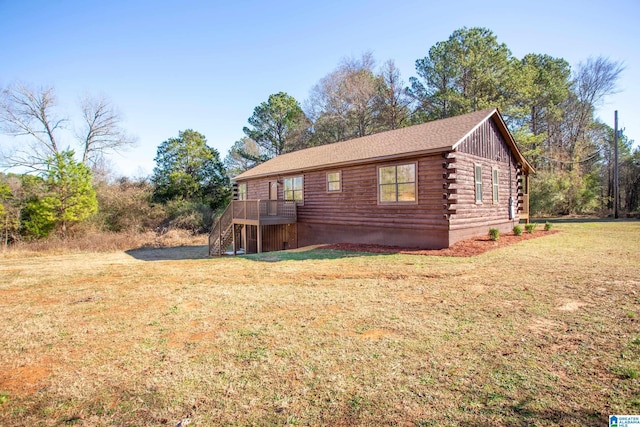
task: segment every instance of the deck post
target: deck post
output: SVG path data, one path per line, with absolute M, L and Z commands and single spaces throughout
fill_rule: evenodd
M 248 253 L 247 244 L 247 235 L 248 229 L 247 231 L 248 226 L 243 224 L 242 226 L 241 224 L 241 235 L 244 252 L 246 254 Z
M 232 236 L 233 254 L 234 256 L 237 255 L 236 244 L 236 239 L 235 224 L 233 224 L 231 225 L 232 229 Z
M 529 189 L 529 174 L 525 175 L 525 184 L 526 192 L 525 196 L 526 204 L 526 214 L 525 224 L 529 224 L 530 222 L 530 210 Z
M 257 230 L 257 253 L 261 253 L 262 251 L 262 237 L 261 226 L 259 225 L 256 226 Z
M 218 256 L 221 256 L 222 254 L 222 216 L 219 221 L 218 234 L 218 239 L 219 245 Z

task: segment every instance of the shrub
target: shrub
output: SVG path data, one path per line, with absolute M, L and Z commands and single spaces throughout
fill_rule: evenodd
M 189 201 L 176 199 L 166 203 L 165 207 L 168 215 L 168 219 L 164 221 L 162 228 L 167 229 L 177 228 L 181 229 L 188 230 L 194 233 L 205 233 L 210 230 L 213 220 L 213 211 L 210 206 L 202 202 L 194 201 Z
M 143 179 L 131 179 L 123 177 L 113 183 L 101 182 L 96 185 L 96 190 L 99 206 L 98 214 L 91 221 L 99 228 L 105 231 L 116 232 L 127 232 L 136 233 L 154 230 L 169 216 L 164 205 L 151 202 L 153 187 Z
M 537 224 L 531 223 L 527 224 L 525 224 L 525 228 L 526 232 L 530 234 L 534 232 L 535 229 Z
M 497 241 L 499 238 L 499 234 L 500 234 L 499 230 L 495 228 L 491 228 L 489 231 L 489 236 L 492 241 Z
M 545 222 L 544 229 L 546 231 L 550 231 L 552 227 L 552 225 L 549 221 Z
M 521 236 L 523 231 L 521 226 L 519 225 L 515 225 L 513 229 L 513 232 L 515 236 Z

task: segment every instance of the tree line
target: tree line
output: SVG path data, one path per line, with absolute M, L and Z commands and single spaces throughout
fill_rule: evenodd
M 492 107 L 499 108 L 518 145 L 537 171 L 531 181 L 531 210 L 534 215 L 597 213 L 607 215 L 613 207 L 613 129 L 596 118 L 595 112 L 605 98 L 614 93 L 623 65 L 603 57 L 589 58 L 572 69 L 566 60 L 543 54 L 529 54 L 517 59 L 489 28 L 461 28 L 430 48 L 425 57 L 416 60 L 416 73 L 406 84 L 392 59 L 379 66 L 371 53 L 346 59 L 311 88 L 309 96 L 302 104 L 284 91 L 273 94 L 255 108 L 242 131 L 245 136 L 234 143 L 223 161 L 201 133 L 187 129 L 159 144 L 151 177 L 108 179 L 104 174 L 106 154 L 123 150 L 136 141 L 121 128 L 118 110 L 105 98 L 85 98 L 80 104 L 81 122 L 72 124 L 67 117 L 60 116 L 53 88 L 34 89 L 20 84 L 3 89 L 0 105 L 0 125 L 3 133 L 21 138 L 19 147 L 0 153 L 4 166 L 26 168 L 30 173 L 1 175 L 0 180 L 0 211 L 4 241 L 44 237 L 52 232 L 67 233 L 70 225 L 90 222 L 97 228 L 112 231 L 175 227 L 204 231 L 210 227 L 213 215 L 228 204 L 232 177 L 275 156 L 300 149 L 354 138 Z M 640 150 L 620 131 L 620 194 L 619 205 L 624 212 L 638 211 L 640 202 Z M 73 125 L 72 144 L 64 145 L 61 139 Z
M 565 59 L 543 54 L 528 54 L 519 59 L 487 28 L 463 28 L 453 32 L 449 38 L 432 46 L 425 57 L 416 60 L 416 73 L 406 86 L 393 60 L 389 60 L 376 69 L 374 57 L 368 53 L 359 58 L 346 59 L 313 87 L 304 107 L 292 97 L 283 92 L 275 94 L 255 109 L 244 132 L 246 136 L 233 145 L 225 161 L 231 175 L 239 173 L 275 155 L 307 147 L 335 142 L 493 107 L 499 108 L 518 145 L 537 171 L 531 182 L 531 209 L 533 214 L 544 215 L 595 213 L 607 215 L 613 207 L 613 156 L 614 130 L 596 117 L 596 110 L 608 96 L 614 93 L 624 65 L 602 57 L 588 58 L 573 69 Z M 619 205 L 624 212 L 638 211 L 640 198 L 640 150 L 620 131 L 620 194 Z

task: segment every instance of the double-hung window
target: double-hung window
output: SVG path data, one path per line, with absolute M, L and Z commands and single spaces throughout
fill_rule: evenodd
M 498 170 L 499 169 L 496 168 L 492 169 L 492 187 L 493 203 L 498 203 L 499 201 L 499 177 Z
M 476 163 L 475 168 L 475 197 L 476 203 L 482 203 L 483 198 L 482 197 L 482 166 Z
M 391 203 L 416 202 L 416 163 L 409 164 L 379 167 L 378 172 L 378 182 L 379 188 L 378 195 L 380 203 Z
M 239 183 L 237 189 L 238 200 L 247 200 L 247 184 L 245 183 Z
M 340 192 L 342 191 L 341 184 L 341 172 L 339 171 L 334 171 L 336 172 L 331 172 L 327 173 L 327 192 Z
M 288 201 L 303 202 L 303 177 L 301 176 L 294 177 L 284 178 L 284 199 Z

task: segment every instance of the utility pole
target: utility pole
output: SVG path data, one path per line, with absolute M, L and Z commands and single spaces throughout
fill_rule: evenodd
M 615 110 L 614 115 L 614 218 L 617 219 L 619 218 L 618 204 L 619 194 L 619 186 L 618 163 L 618 112 L 619 111 Z

